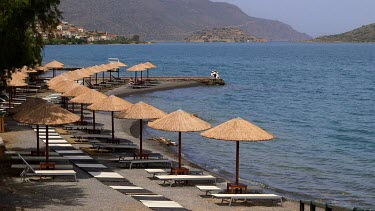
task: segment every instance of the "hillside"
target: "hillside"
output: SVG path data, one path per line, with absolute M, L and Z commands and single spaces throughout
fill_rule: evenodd
M 366 25 L 348 32 L 336 35 L 324 36 L 319 37 L 312 40 L 314 42 L 375 42 L 375 23 L 367 25 Z
M 195 32 L 186 38 L 185 37 L 185 41 L 190 42 L 266 42 L 267 40 L 265 39 L 257 38 L 238 28 L 213 28 Z
M 176 41 L 185 39 L 190 33 L 208 28 L 223 27 L 239 27 L 244 30 L 257 37 L 263 37 L 271 41 L 295 41 L 312 39 L 307 35 L 296 31 L 289 25 L 276 21 L 250 17 L 237 7 L 231 4 L 219 2 L 212 2 L 208 0 L 123 0 L 119 1 L 113 0 L 61 0 L 60 8 L 63 12 L 64 20 L 77 25 L 81 25 L 91 30 L 109 31 L 116 34 L 125 35 L 139 34 L 144 40 L 172 40 Z

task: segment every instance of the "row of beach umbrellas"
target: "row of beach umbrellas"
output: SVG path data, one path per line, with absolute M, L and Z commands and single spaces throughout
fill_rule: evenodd
M 142 155 L 142 124 L 143 120 L 154 120 L 148 123 L 148 126 L 154 129 L 173 132 L 178 132 L 179 136 L 178 164 L 181 169 L 182 136 L 181 132 L 194 132 L 207 130 L 200 135 L 207 138 L 236 142 L 236 184 L 238 184 L 239 172 L 239 141 L 263 141 L 273 139 L 273 135 L 269 133 L 249 122 L 240 118 L 235 118 L 217 126 L 212 129 L 210 124 L 191 114 L 180 110 L 168 114 L 154 107 L 143 102 L 133 104 L 115 96 L 107 96 L 99 92 L 73 82 L 81 77 L 86 77 L 93 72 L 110 68 L 116 68 L 114 64 L 103 65 L 86 68 L 62 74 L 52 79 L 48 84 L 49 88 L 62 93 L 62 97 L 73 97 L 70 102 L 81 104 L 81 117 L 62 108 L 56 105 L 35 99 L 31 103 L 28 99 L 17 112 L 13 117 L 17 121 L 29 124 L 41 125 L 45 125 L 47 132 L 50 125 L 60 125 L 75 122 L 79 120 L 83 121 L 83 105 L 88 105 L 87 108 L 93 111 L 94 125 L 95 123 L 95 111 L 104 111 L 111 112 L 112 124 L 112 141 L 114 141 L 114 117 L 126 119 L 135 119 L 140 121 L 140 152 Z M 48 163 L 48 131 L 46 142 L 47 147 L 46 152 L 46 160 Z M 116 116 L 113 112 L 119 112 Z
M 99 106 L 113 106 L 113 102 L 117 102 L 118 110 L 124 110 L 115 116 L 118 118 L 133 119 L 139 119 L 142 124 L 142 119 L 157 119 L 148 123 L 148 126 L 154 129 L 179 133 L 179 143 L 178 158 L 179 168 L 181 168 L 181 159 L 182 145 L 181 132 L 193 132 L 205 130 L 201 135 L 208 138 L 229 141 L 236 141 L 236 184 L 238 184 L 239 172 L 239 141 L 261 141 L 274 139 L 272 135 L 253 124 L 240 118 L 236 118 L 212 128 L 210 124 L 184 111 L 180 110 L 167 114 L 160 110 L 143 102 L 132 105 L 119 105 L 116 97 L 111 96 L 109 100 L 104 100 L 112 103 L 102 104 L 92 104 L 96 109 L 103 109 Z M 12 117 L 17 121 L 29 124 L 46 125 L 46 132 L 49 125 L 59 125 L 78 121 L 78 116 L 54 104 L 44 103 L 39 103 L 34 106 L 28 106 Z M 142 155 L 142 130 L 140 130 L 140 152 Z M 46 152 L 46 162 L 48 162 L 48 150 Z M 48 148 L 48 135 L 47 133 L 46 147 Z M 112 112 L 112 120 L 113 118 L 113 109 L 106 108 Z M 129 107 L 126 109 L 122 108 Z

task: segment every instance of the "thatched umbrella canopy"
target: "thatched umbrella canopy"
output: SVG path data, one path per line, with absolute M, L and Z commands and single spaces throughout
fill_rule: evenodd
M 13 116 L 16 121 L 28 124 L 46 125 L 46 161 L 48 164 L 48 125 L 60 125 L 75 122 L 79 120 L 79 116 L 76 115 L 64 109 L 57 105 L 48 103 L 42 103 L 37 106 L 35 106 L 31 109 L 20 112 Z
M 124 67 L 128 66 L 124 63 L 117 61 L 119 62 L 115 62 L 111 64 L 118 66 L 116 67 Z
M 135 65 L 127 69 L 128 72 L 135 72 L 135 80 L 137 77 L 137 72 L 141 72 L 141 81 L 142 79 L 142 72 L 146 70 L 148 67 L 146 65 L 142 64 L 137 64 L 139 65 Z
M 87 104 L 85 105 L 93 104 L 97 102 L 105 100 L 108 96 L 107 96 L 104 94 L 95 90 L 91 90 L 79 96 L 78 96 L 71 99 L 70 102 L 77 103 L 81 103 L 81 108 L 84 107 L 82 105 L 83 104 Z M 95 110 L 92 110 L 93 114 L 93 128 L 95 131 Z M 81 122 L 83 122 L 83 110 L 81 109 L 81 118 Z
M 157 66 L 156 66 L 150 62 L 145 62 L 147 63 L 142 63 L 146 66 L 147 66 L 146 70 L 147 68 L 147 80 L 149 77 L 149 69 L 157 68 Z
M 120 69 L 118 68 L 123 67 L 124 67 L 128 66 L 124 63 L 117 61 L 118 62 L 111 63 L 114 67 L 115 65 L 117 70 L 118 69 L 118 78 L 120 78 Z
M 235 184 L 238 185 L 239 173 L 239 141 L 265 141 L 270 140 L 274 138 L 274 136 L 255 125 L 247 121 L 240 118 L 234 118 L 202 133 L 201 134 L 203 137 L 227 141 L 236 141 L 236 179 Z
M 26 111 L 29 111 L 35 107 L 36 107 L 44 103 L 48 103 L 46 101 L 40 98 L 37 98 L 33 97 L 31 98 L 27 98 L 27 100 L 20 105 L 8 110 L 7 112 L 11 114 L 15 114 Z M 40 154 L 39 139 L 39 125 L 37 125 L 37 152 L 38 156 Z
M 140 102 L 135 104 L 128 109 L 121 112 L 115 116 L 116 118 L 127 119 L 139 119 L 140 121 L 140 154 L 142 154 L 142 127 L 143 119 L 156 119 L 161 118 L 167 115 L 166 113 L 150 105 L 143 102 Z
M 15 114 L 26 110 L 29 110 L 35 106 L 36 106 L 42 103 L 46 103 L 46 101 L 40 98 L 32 97 L 28 97 L 23 103 L 13 108 L 8 110 L 7 112 L 11 114 Z
M 110 95 L 106 100 L 97 102 L 87 107 L 88 109 L 93 110 L 105 111 L 109 111 L 111 112 L 112 122 L 112 142 L 114 142 L 114 112 L 116 112 L 126 110 L 130 108 L 133 104 L 127 101 L 113 95 Z
M 76 97 L 82 94 L 84 94 L 90 91 L 91 89 L 85 86 L 80 85 L 76 86 L 70 89 L 66 90 L 63 91 L 67 91 L 60 96 L 65 98 L 67 99 L 69 97 Z M 74 103 L 72 103 L 72 110 L 74 113 Z M 83 108 L 81 104 L 81 106 L 81 111 Z
M 80 95 L 90 91 L 91 89 L 85 86 L 80 85 L 76 87 L 75 88 L 68 91 L 62 94 L 61 96 L 68 97 L 76 97 Z
M 24 81 L 25 80 L 20 78 L 14 77 L 13 77 L 7 84 L 8 87 L 21 87 L 29 85 Z
M 53 77 L 55 77 L 55 71 L 56 69 L 60 69 L 64 67 L 64 64 L 58 61 L 54 60 L 55 61 L 52 61 L 48 63 L 45 65 L 43 66 L 49 69 L 52 69 L 53 71 Z
M 8 80 L 7 85 L 7 86 L 9 90 L 9 100 L 8 98 L 9 104 L 9 108 L 11 108 L 11 103 L 13 99 L 13 89 L 15 89 L 17 87 L 23 87 L 28 85 L 24 80 L 25 78 L 23 74 L 25 74 L 26 73 L 17 72 L 12 75 L 12 79 Z
M 181 143 L 181 132 L 193 132 L 205 130 L 211 128 L 211 125 L 208 123 L 191 114 L 188 113 L 181 110 L 180 110 L 173 112 L 164 117 L 148 123 L 148 126 L 154 129 L 166 131 L 177 132 L 179 132 L 179 168 L 181 168 L 181 152 L 182 148 Z
M 56 68 L 60 68 L 64 67 L 64 64 L 56 60 L 54 60 L 44 65 L 44 67 L 53 69 Z
M 90 73 L 88 76 L 88 74 L 84 72 L 80 72 L 79 70 L 77 70 L 73 71 L 64 73 L 64 76 L 67 77 L 72 80 L 77 80 L 90 76 Z
M 44 72 L 48 71 L 48 68 L 44 66 L 37 66 L 34 68 L 38 71 L 42 71 Z
M 57 92 L 62 92 L 68 88 L 72 86 L 77 86 L 78 84 L 71 80 L 65 79 L 64 80 L 60 80 L 55 83 L 52 83 L 48 84 L 49 89 L 51 89 Z
M 97 85 L 98 83 L 98 75 L 97 77 L 98 73 L 99 73 L 103 71 L 103 68 L 99 66 L 94 66 L 87 68 L 88 69 L 93 73 L 91 74 L 95 74 L 95 79 Z

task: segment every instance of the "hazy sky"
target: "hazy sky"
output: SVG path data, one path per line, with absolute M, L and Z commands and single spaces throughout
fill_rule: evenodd
M 269 19 L 279 20 L 290 25 L 295 29 L 299 31 L 304 32 L 312 36 L 335 34 L 345 32 L 370 23 L 375 23 L 375 0 L 211 0 L 214 1 L 221 1 L 231 3 L 237 5 L 246 13 L 251 16 Z

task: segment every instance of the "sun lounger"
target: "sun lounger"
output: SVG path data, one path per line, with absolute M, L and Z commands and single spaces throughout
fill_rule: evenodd
M 137 145 L 131 144 L 115 144 L 99 143 L 95 143 L 91 145 L 94 146 L 92 147 L 99 149 L 97 150 L 109 149 L 107 148 L 112 149 L 112 153 L 113 152 L 117 149 L 137 149 Z
M 180 181 L 186 181 L 184 182 L 193 181 L 213 181 L 215 185 L 216 183 L 216 177 L 209 175 L 156 175 L 155 177 L 159 179 L 164 181 L 164 185 L 167 181 L 170 182 L 170 188 L 175 182 Z
M 112 153 L 112 156 L 117 157 L 118 157 L 119 162 L 120 160 L 135 159 L 135 153 Z M 164 156 L 159 153 L 148 153 L 148 157 L 154 159 L 162 159 L 163 157 Z M 91 140 L 90 143 L 92 143 Z
M 11 156 L 11 159 L 14 160 L 21 160 L 19 159 L 30 161 L 45 161 L 46 159 L 46 157 L 44 156 L 27 156 L 21 157 L 21 155 L 17 154 L 20 156 Z M 49 161 L 67 161 L 67 159 L 63 157 L 57 156 L 51 156 L 50 158 L 49 156 Z
M 147 173 L 153 174 L 153 177 L 157 176 L 155 175 L 165 174 L 169 174 L 171 173 L 171 169 L 145 169 Z M 203 174 L 203 171 L 198 169 L 189 168 L 189 174 L 193 175 L 202 174 Z
M 34 170 L 34 168 L 28 164 L 28 162 L 19 154 L 18 153 L 19 158 L 26 164 L 26 168 L 24 169 L 20 175 L 22 179 L 22 181 L 26 181 L 26 177 L 29 176 L 40 176 L 38 177 L 47 176 L 74 176 L 75 181 L 78 182 L 77 178 L 76 177 L 76 172 L 73 170 Z
M 206 186 L 196 185 L 196 186 L 199 190 L 204 192 L 206 193 L 205 195 L 211 194 L 212 191 L 220 191 L 224 190 L 216 186 Z
M 222 199 L 222 203 L 223 202 L 228 199 L 229 199 L 229 205 L 227 206 L 231 206 L 232 202 L 236 200 L 245 200 L 246 203 L 246 200 L 280 200 L 281 205 L 282 207 L 282 197 L 278 195 L 274 194 L 212 194 L 213 197 L 217 198 Z
M 77 135 L 72 135 L 73 138 L 86 139 L 111 139 L 112 137 L 112 135 L 98 134 L 75 134 Z
M 135 160 L 121 160 L 118 162 L 123 163 L 128 163 L 129 165 L 129 169 L 131 169 L 134 164 L 142 164 L 159 163 L 168 164 L 168 166 L 172 166 L 172 161 L 167 159 L 139 159 Z
M 73 165 L 71 164 L 55 164 L 54 166 L 54 170 L 71 170 L 73 169 Z M 25 164 L 13 164 L 12 163 L 11 168 L 16 169 L 24 169 L 28 166 Z M 40 165 L 36 164 L 28 164 L 34 169 L 40 169 Z
M 5 154 L 8 155 L 15 156 L 19 154 L 28 156 L 32 155 L 32 152 L 30 151 L 5 151 Z M 55 152 L 49 152 L 49 155 L 52 156 L 59 156 L 59 154 Z

